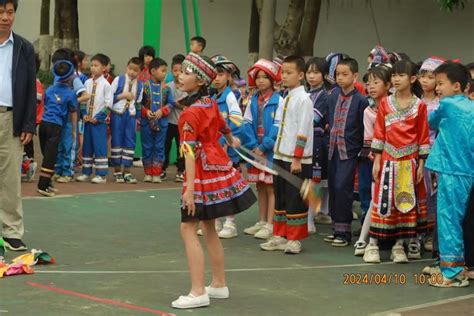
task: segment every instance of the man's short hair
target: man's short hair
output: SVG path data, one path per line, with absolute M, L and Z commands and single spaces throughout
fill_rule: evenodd
M 453 62 L 445 62 L 439 66 L 434 70 L 435 75 L 440 74 L 446 74 L 449 81 L 453 84 L 457 82 L 460 82 L 461 91 L 464 91 L 470 79 L 470 74 L 465 66 L 459 63 Z
M 195 41 L 199 43 L 201 46 L 203 51 L 205 49 L 206 45 L 206 41 L 203 37 L 199 36 L 196 36 L 192 38 L 191 37 L 191 41 Z
M 13 4 L 15 12 L 17 11 L 18 5 L 18 0 L 0 0 L 0 6 L 6 7 L 5 6 L 10 3 L 11 4 Z

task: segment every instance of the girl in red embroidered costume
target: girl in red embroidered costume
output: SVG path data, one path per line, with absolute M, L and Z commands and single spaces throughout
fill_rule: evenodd
M 370 232 L 370 242 L 366 249 L 375 259 L 370 262 L 379 262 L 377 240 L 395 239 L 396 242 L 392 249 L 391 257 L 395 263 L 408 262 L 408 258 L 419 258 L 420 252 L 420 244 L 417 238 L 419 234 L 426 232 L 427 224 L 426 192 L 423 180 L 424 166 L 430 147 L 426 104 L 413 93 L 421 93 L 421 88 L 417 80 L 416 66 L 409 61 L 403 60 L 395 63 L 392 76 L 392 84 L 396 90 L 395 94 L 384 99 L 380 102 L 375 124 L 374 135 L 372 142 L 372 150 L 375 154 L 373 173 L 375 184 Z M 404 248 L 404 241 L 409 241 L 409 252 L 407 257 Z
M 256 202 L 256 198 L 252 191 L 239 172 L 232 167 L 232 163 L 220 144 L 219 139 L 222 134 L 231 146 L 236 147 L 240 146 L 240 140 L 233 137 L 228 126 L 219 111 L 217 103 L 208 96 L 207 87 L 216 75 L 215 66 L 209 58 L 190 53 L 182 64 L 182 73 L 179 78 L 182 89 L 189 95 L 186 101 L 188 107 L 182 114 L 178 122 L 181 144 L 181 152 L 185 158 L 186 171 L 183 191 L 181 212 L 182 216 L 181 233 L 185 246 L 191 278 L 192 287 L 188 295 L 181 296 L 171 304 L 175 308 L 186 309 L 206 306 L 210 304 L 209 298 L 229 298 L 229 291 L 226 285 L 224 271 L 224 252 L 220 241 L 215 229 L 215 219 L 221 217 L 237 214 L 247 209 Z M 203 230 L 212 267 L 212 280 L 209 287 L 205 287 L 204 274 L 204 254 L 198 238 L 196 232 L 199 221 Z

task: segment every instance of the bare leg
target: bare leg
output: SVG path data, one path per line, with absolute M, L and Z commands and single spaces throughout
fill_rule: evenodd
M 191 289 L 190 294 L 197 296 L 205 295 L 204 269 L 204 254 L 201 245 L 197 236 L 196 232 L 198 221 L 194 221 L 192 222 L 185 222 L 181 223 L 181 234 L 184 242 L 185 248 L 188 264 L 188 268 L 190 272 L 191 282 Z
M 268 185 L 266 184 L 265 186 L 267 198 L 267 224 L 272 224 L 273 222 L 274 213 L 275 207 L 275 197 L 274 192 L 273 185 Z
M 266 185 L 260 182 L 257 182 L 258 201 L 259 211 L 259 216 L 260 222 L 264 222 L 267 221 L 267 211 L 268 205 L 267 194 Z
M 211 287 L 216 288 L 226 287 L 224 267 L 224 251 L 220 240 L 215 229 L 215 220 L 208 220 L 201 222 L 207 246 L 208 254 L 211 263 L 212 271 L 212 276 Z

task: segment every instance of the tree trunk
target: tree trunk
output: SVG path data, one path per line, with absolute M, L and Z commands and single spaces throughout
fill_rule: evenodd
M 259 54 L 259 40 L 260 24 L 260 20 L 256 0 L 253 0 L 252 3 L 251 15 L 249 35 L 249 43 L 248 41 L 249 49 L 248 62 L 250 67 L 257 61 Z
M 301 31 L 299 35 L 298 44 L 297 54 L 306 57 L 313 56 L 314 43 L 318 25 L 320 13 L 322 2 L 322 0 L 311 0 L 306 2 L 306 6 L 303 19 Z
M 42 0 L 41 8 L 40 27 L 40 35 L 49 35 L 50 33 L 50 0 Z
M 50 34 L 50 0 L 42 0 L 41 8 L 40 27 L 40 35 L 38 40 L 36 49 L 38 53 L 39 57 L 41 61 L 40 69 L 46 71 L 50 69 L 50 58 L 52 50 L 53 42 L 53 38 Z
M 62 48 L 69 48 L 75 50 L 79 49 L 79 38 L 78 17 L 78 13 L 77 0 L 55 0 L 55 9 L 54 32 L 54 38 L 53 49 Z
M 263 0 L 263 4 L 260 16 L 260 21 L 259 44 L 259 57 L 271 60 L 273 59 L 274 41 L 274 29 L 276 10 L 276 0 Z
M 289 6 L 287 16 L 284 25 L 275 27 L 275 49 L 278 54 L 285 55 L 289 55 L 296 54 L 298 49 L 298 36 L 300 32 L 302 23 L 305 6 L 305 0 L 291 0 Z

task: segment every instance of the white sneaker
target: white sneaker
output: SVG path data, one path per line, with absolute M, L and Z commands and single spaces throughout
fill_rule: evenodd
M 139 168 L 143 168 L 143 164 L 142 160 L 136 160 L 138 161 L 133 161 L 133 167 Z
M 143 181 L 143 182 L 150 183 L 152 182 L 152 176 L 150 175 L 145 175 Z
M 254 235 L 264 227 L 266 223 L 264 222 L 259 221 L 254 225 L 245 229 L 244 228 L 244 233 L 248 235 Z
M 152 183 L 162 183 L 162 180 L 160 176 L 153 176 L 152 179 Z
M 237 228 L 236 227 L 235 223 L 226 221 L 224 224 L 223 228 L 218 234 L 219 238 L 228 239 L 233 238 L 238 236 Z
M 426 266 L 423 268 L 422 273 L 428 275 L 436 274 L 437 275 L 441 274 L 440 264 L 434 263 L 433 264 Z
M 216 232 L 219 232 L 223 229 L 223 225 L 221 221 L 217 219 L 216 218 L 215 224 L 215 228 Z
M 353 216 L 353 220 L 358 220 L 359 218 L 358 214 L 356 212 L 352 211 Z
M 86 182 L 90 181 L 90 177 L 87 175 L 83 174 L 79 176 L 76 179 L 77 182 Z
M 369 263 L 379 263 L 381 262 L 380 258 L 379 249 L 377 245 L 373 244 L 369 244 L 365 249 L 365 254 L 364 252 L 363 258 L 364 262 Z
M 408 261 L 408 259 L 405 252 L 404 248 L 405 247 L 401 244 L 396 243 L 392 248 L 390 259 L 394 261 L 392 262 L 399 263 L 407 263 Z
M 256 233 L 255 233 L 254 237 L 258 239 L 262 239 L 266 240 L 270 239 L 273 235 L 273 232 L 272 225 L 268 225 L 266 224 Z
M 209 296 L 207 293 L 200 296 L 194 296 L 191 294 L 189 294 L 185 296 L 181 296 L 176 300 L 172 302 L 172 306 L 173 308 L 182 309 L 188 309 L 202 307 L 210 305 L 210 301 Z
M 355 249 L 354 254 L 356 256 L 362 256 L 364 255 L 366 250 L 367 244 L 365 241 L 357 241 L 354 245 Z
M 230 297 L 230 295 L 228 287 L 214 288 L 210 286 L 209 286 L 205 288 L 205 289 L 210 298 L 221 299 L 226 299 Z
M 91 181 L 92 183 L 97 184 L 104 184 L 108 181 L 106 181 L 106 177 L 104 176 L 100 176 L 98 175 L 94 177 Z
M 332 220 L 330 216 L 326 214 L 320 212 L 316 214 L 314 218 L 314 222 L 317 224 L 323 224 L 327 225 L 332 224 Z
M 286 239 L 280 236 L 274 236 L 267 241 L 267 242 L 260 244 L 260 248 L 263 250 L 269 251 L 280 250 L 284 251 L 288 242 Z
M 432 251 L 433 249 L 433 239 L 432 237 L 428 237 L 424 242 L 424 247 L 426 251 Z
M 61 183 L 67 183 L 71 182 L 73 178 L 70 176 L 62 176 L 58 178 L 57 178 L 56 182 Z
M 297 240 L 289 240 L 284 251 L 286 255 L 287 254 L 298 254 L 301 252 L 302 248 L 301 242 Z

